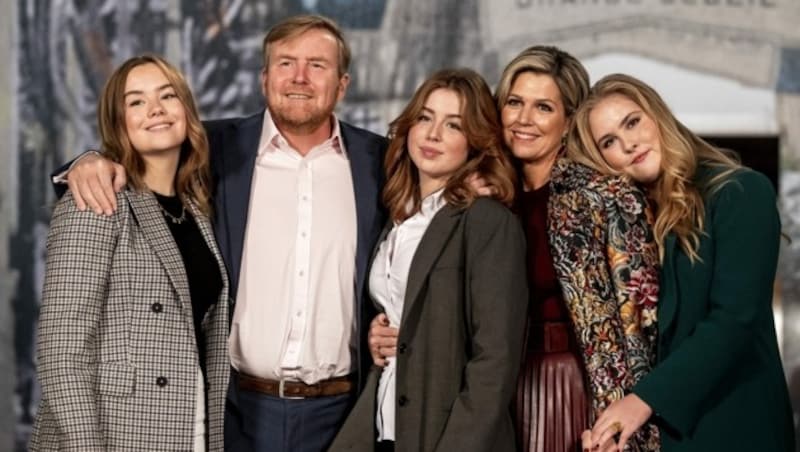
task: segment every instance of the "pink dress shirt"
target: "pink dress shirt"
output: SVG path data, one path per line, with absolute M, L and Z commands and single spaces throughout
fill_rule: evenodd
M 353 352 L 355 345 L 355 258 L 357 235 L 355 198 L 349 161 L 343 145 L 338 122 L 334 116 L 331 137 L 304 156 L 291 147 L 281 135 L 267 110 L 265 115 L 253 177 L 239 284 L 229 342 L 232 365 L 241 373 L 274 380 L 285 379 L 312 383 L 333 377 L 346 375 L 354 371 Z

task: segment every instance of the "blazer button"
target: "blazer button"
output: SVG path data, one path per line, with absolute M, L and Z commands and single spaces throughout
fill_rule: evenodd
M 398 399 L 398 405 L 402 407 L 403 406 L 407 405 L 409 401 L 407 397 L 403 395 L 401 395 Z
M 405 343 L 401 343 L 398 347 L 398 351 L 400 354 L 404 354 L 406 352 L 407 348 L 407 344 Z
M 151 308 L 152 312 L 157 313 L 161 313 L 163 310 L 163 305 L 159 302 L 154 302 L 151 306 Z
M 168 381 L 166 377 L 161 376 L 156 379 L 156 385 L 160 387 L 165 387 L 168 383 Z

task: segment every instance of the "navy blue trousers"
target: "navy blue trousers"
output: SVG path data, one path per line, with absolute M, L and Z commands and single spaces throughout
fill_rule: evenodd
M 324 452 L 332 442 L 355 401 L 356 393 L 316 398 L 300 399 L 283 399 L 255 392 L 239 390 L 235 372 L 232 375 L 226 404 L 225 423 L 225 452 Z

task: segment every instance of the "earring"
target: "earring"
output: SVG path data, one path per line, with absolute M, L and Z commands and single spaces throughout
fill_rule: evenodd
M 563 148 L 566 144 L 567 139 L 567 135 L 565 133 L 561 138 L 561 145 Z

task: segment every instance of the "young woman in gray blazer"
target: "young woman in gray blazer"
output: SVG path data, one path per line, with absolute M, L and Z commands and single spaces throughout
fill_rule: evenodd
M 509 409 L 519 365 L 527 299 L 523 234 L 517 218 L 507 209 L 513 198 L 514 171 L 500 143 L 498 115 L 488 86 L 477 73 L 465 69 L 437 71 L 420 87 L 398 118 L 390 126 L 390 143 L 386 158 L 387 181 L 383 195 L 391 219 L 382 234 L 373 258 L 369 281 L 370 295 L 377 306 L 399 330 L 397 356 L 389 359 L 386 367 L 373 367 L 366 387 L 330 450 L 335 451 L 514 451 L 514 435 Z M 476 171 L 495 189 L 494 199 L 477 196 L 468 180 Z
M 30 445 L 32 451 L 110 451 L 114 450 L 183 451 L 222 450 L 224 402 L 230 370 L 227 353 L 228 301 L 226 273 L 210 227 L 208 145 L 188 84 L 174 67 L 158 56 L 139 56 L 126 61 L 111 75 L 100 98 L 98 119 L 104 152 L 126 169 L 130 186 L 117 195 L 118 210 L 111 216 L 99 216 L 90 211 L 80 211 L 69 192 L 58 202 L 51 220 L 45 278 L 37 344 L 38 374 L 42 389 L 42 398 Z

